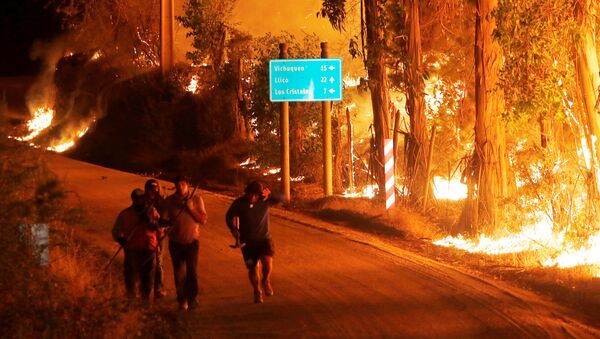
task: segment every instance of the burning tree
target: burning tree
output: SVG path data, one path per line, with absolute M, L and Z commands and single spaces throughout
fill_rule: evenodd
M 160 1 L 124 0 L 94 1 L 78 0 L 51 0 L 55 5 L 59 14 L 63 17 L 65 27 L 68 32 L 69 45 L 72 51 L 87 52 L 91 50 L 101 50 L 103 54 L 120 68 L 127 69 L 134 65 L 134 70 L 153 68 L 159 66 L 159 41 Z

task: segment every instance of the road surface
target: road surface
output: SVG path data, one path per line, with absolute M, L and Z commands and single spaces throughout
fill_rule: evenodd
M 175 337 L 235 337 L 407 337 L 482 338 L 551 337 L 600 337 L 600 331 L 573 319 L 566 309 L 528 291 L 481 276 L 474 275 L 383 243 L 353 236 L 349 233 L 340 234 L 335 226 L 287 211 L 273 210 L 271 222 L 276 249 L 272 282 L 276 295 L 265 298 L 264 304 L 253 304 L 253 295 L 239 251 L 228 247 L 233 241 L 224 223 L 224 214 L 232 199 L 204 191 L 202 195 L 209 215 L 208 223 L 202 226 L 199 269 L 200 289 L 200 307 L 192 313 L 177 311 L 168 252 L 165 258 L 168 297 L 155 302 L 155 306 L 173 330 Z M 78 199 L 89 213 L 90 224 L 84 227 L 85 234 L 110 252 L 116 249 L 110 238 L 110 228 L 118 212 L 129 205 L 129 192 L 136 187 L 142 187 L 147 178 L 80 162 L 52 154 L 47 154 L 50 167 L 66 183 L 67 189 L 77 193 Z M 123 259 L 118 259 L 114 264 L 121 265 Z M 160 182 L 166 187 L 172 187 L 170 183 Z

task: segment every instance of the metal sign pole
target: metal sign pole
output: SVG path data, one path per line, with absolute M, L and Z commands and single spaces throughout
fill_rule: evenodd
M 281 159 L 281 174 L 282 192 L 285 198 L 285 200 L 289 202 L 291 198 L 290 187 L 290 155 L 289 132 L 289 103 L 286 101 L 281 102 L 280 113 L 280 125 Z M 288 56 L 286 43 L 279 43 L 280 54 L 279 59 L 287 59 Z
M 323 135 L 323 187 L 325 196 L 330 196 L 333 194 L 332 189 L 332 141 L 331 118 L 331 101 L 322 101 L 322 113 Z M 321 58 L 328 59 L 328 46 L 327 42 L 321 42 Z

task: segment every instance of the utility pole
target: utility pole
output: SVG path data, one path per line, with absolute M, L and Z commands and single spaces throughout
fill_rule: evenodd
M 290 154 L 289 131 L 289 102 L 281 102 L 280 113 L 280 132 L 281 154 L 281 171 L 282 193 L 284 194 L 285 200 L 289 202 L 291 197 L 290 190 Z M 279 46 L 280 51 L 279 56 L 280 59 L 287 59 L 288 55 L 287 48 L 287 43 L 280 43 Z
M 325 196 L 330 196 L 333 194 L 332 183 L 332 140 L 331 117 L 331 101 L 322 101 L 322 113 L 323 135 L 323 187 Z M 328 58 L 328 42 L 321 42 L 321 58 Z
M 174 0 L 160 0 L 161 2 L 160 11 L 161 9 L 160 20 L 161 31 L 160 38 L 161 42 L 160 49 L 160 62 L 161 72 L 163 75 L 167 74 L 172 70 L 174 63 L 173 59 L 174 13 Z

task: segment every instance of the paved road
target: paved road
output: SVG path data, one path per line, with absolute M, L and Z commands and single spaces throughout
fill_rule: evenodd
M 199 270 L 201 287 L 200 306 L 197 311 L 187 314 L 176 311 L 170 266 L 167 255 L 167 290 L 170 297 L 157 302 L 157 307 L 178 336 L 203 337 L 458 337 L 512 338 L 517 337 L 600 337 L 600 332 L 569 317 L 565 309 L 527 291 L 465 272 L 388 245 L 324 230 L 336 227 L 288 212 L 276 211 L 271 219 L 276 248 L 273 279 L 274 296 L 265 298 L 265 304 L 255 305 L 239 250 L 229 248 L 232 240 L 224 224 L 224 214 L 232 199 L 202 191 L 210 221 L 202 227 Z M 90 211 L 90 224 L 85 230 L 88 236 L 103 244 L 107 251 L 114 250 L 110 241 L 109 231 L 116 214 L 129 204 L 128 195 L 132 188 L 142 186 L 146 178 L 83 163 L 49 154 L 50 166 L 67 184 L 68 188 L 78 193 L 82 205 Z

